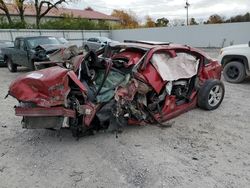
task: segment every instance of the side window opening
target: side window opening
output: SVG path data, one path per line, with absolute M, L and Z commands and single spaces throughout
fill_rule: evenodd
M 20 42 L 19 46 L 20 50 L 25 50 L 25 45 L 24 40 L 20 40 Z
M 14 44 L 17 49 L 20 49 L 20 39 L 16 39 L 15 42 L 15 44 Z

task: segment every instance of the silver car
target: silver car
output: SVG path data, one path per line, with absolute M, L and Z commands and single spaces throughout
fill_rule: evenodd
M 83 41 L 83 46 L 86 51 L 94 50 L 95 51 L 111 42 L 113 42 L 112 40 L 106 37 L 94 37 L 90 38 L 84 42 Z

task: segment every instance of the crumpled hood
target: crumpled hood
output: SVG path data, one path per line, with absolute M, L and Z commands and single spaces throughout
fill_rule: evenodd
M 65 48 L 68 46 L 60 44 L 58 45 L 46 44 L 48 45 L 40 45 L 35 48 L 35 50 L 45 49 L 43 50 L 48 51 L 59 49 Z
M 86 92 L 86 90 L 82 84 L 78 80 L 74 72 L 67 69 L 56 66 L 49 68 L 45 69 L 28 73 L 19 77 L 10 84 L 9 90 L 9 94 L 18 100 L 24 102 L 32 102 L 41 107 L 48 107 L 60 105 L 63 105 L 70 90 L 69 83 L 69 78 L 71 78 L 79 87 L 82 92 Z

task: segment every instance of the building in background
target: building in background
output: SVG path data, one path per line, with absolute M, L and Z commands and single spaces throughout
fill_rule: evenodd
M 119 23 L 120 22 L 119 18 L 114 17 L 100 12 L 96 11 L 89 7 L 88 8 L 80 10 L 81 9 L 73 9 L 63 8 L 53 9 L 44 17 L 41 20 L 42 23 L 51 20 L 59 19 L 65 17 L 67 14 L 67 16 L 71 16 L 74 18 L 82 18 L 97 22 L 101 22 L 105 21 L 111 24 Z M 34 6 L 29 6 L 27 5 L 25 9 L 25 21 L 30 24 L 35 24 L 36 22 L 36 14 Z M 17 11 L 14 5 L 10 4 L 8 4 L 8 9 L 13 20 L 18 20 L 19 16 Z M 5 18 L 5 14 L 1 9 L 0 12 L 0 17 Z

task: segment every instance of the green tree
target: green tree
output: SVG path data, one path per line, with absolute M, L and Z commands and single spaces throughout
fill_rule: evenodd
M 247 14 L 241 15 L 232 16 L 230 19 L 226 20 L 227 23 L 232 22 L 250 22 L 250 13 L 245 13 Z
M 196 18 L 191 18 L 190 21 L 190 25 L 198 25 L 198 24 L 195 19 Z
M 164 18 L 160 18 L 156 20 L 156 26 L 159 27 L 167 27 L 169 23 L 169 20 L 167 18 L 163 17 Z
M 64 15 L 64 17 L 60 19 L 47 21 L 48 22 L 42 23 L 40 24 L 40 28 L 45 29 L 54 29 L 73 30 L 96 30 L 100 29 L 103 30 L 107 30 L 109 29 L 109 25 L 107 22 L 103 21 L 97 23 L 93 21 L 87 20 L 89 19 L 77 18 L 72 17 L 74 16 Z

